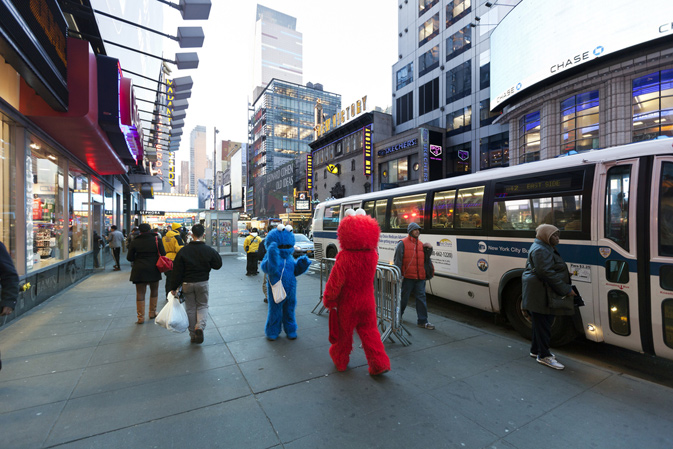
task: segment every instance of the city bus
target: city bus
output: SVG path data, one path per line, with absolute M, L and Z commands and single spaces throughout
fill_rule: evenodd
M 392 264 L 396 244 L 405 237 L 408 224 L 413 221 L 421 226 L 420 241 L 432 243 L 435 277 L 426 283 L 426 291 L 433 295 L 505 316 L 514 328 L 527 339 L 531 336 L 530 317 L 521 307 L 522 295 L 521 277 L 537 226 L 543 223 L 553 224 L 561 230 L 561 243 L 558 250 L 568 265 L 572 279 L 586 303 L 573 317 L 557 317 L 552 327 L 552 345 L 562 345 L 583 334 L 587 339 L 673 359 L 673 138 L 654 140 L 508 167 L 486 170 L 471 174 L 327 201 L 317 205 L 312 222 L 316 259 L 335 257 L 338 252 L 337 229 L 346 209 L 359 207 L 379 222 L 381 233 L 378 250 L 380 261 Z

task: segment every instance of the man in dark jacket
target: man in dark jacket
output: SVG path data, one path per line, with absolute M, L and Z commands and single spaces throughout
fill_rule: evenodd
M 182 289 L 185 299 L 185 307 L 189 321 L 189 332 L 192 343 L 202 343 L 204 339 L 204 332 L 207 320 L 209 292 L 208 282 L 211 269 L 220 269 L 222 265 L 222 259 L 218 252 L 205 244 L 204 239 L 205 229 L 203 225 L 197 224 L 192 227 L 193 240 L 179 251 L 174 261 L 173 270 L 170 282 L 172 294 L 176 297 L 178 288 L 182 285 Z
M 11 259 L 10 255 L 2 242 L 0 242 L 0 284 L 1 288 L 0 293 L 0 316 L 5 316 L 11 314 L 16 306 L 19 290 L 18 286 L 19 282 L 18 274 Z M 0 370 L 2 367 L 1 360 L 0 362 Z

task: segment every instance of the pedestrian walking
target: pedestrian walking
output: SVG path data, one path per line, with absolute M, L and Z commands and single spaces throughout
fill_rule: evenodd
M 166 252 L 165 256 L 174 261 L 180 249 L 184 246 L 184 242 L 178 230 L 181 228 L 181 224 L 173 223 L 170 229 L 162 239 Z M 166 277 L 165 289 L 166 297 L 170 291 L 170 280 L 172 269 L 164 273 Z
M 112 225 L 107 240 L 112 251 L 115 262 L 113 269 L 113 271 L 120 271 L 120 256 L 121 250 L 123 243 L 124 237 L 122 232 L 118 231 L 116 225 Z
M 93 239 L 92 237 L 93 243 L 93 252 L 94 258 L 93 262 L 94 268 L 99 268 L 100 264 L 99 255 L 101 247 L 102 242 L 103 243 L 102 239 L 99 235 L 95 229 L 93 232 Z
M 6 316 L 12 313 L 16 306 L 19 290 L 19 277 L 10 255 L 7 250 L 4 244 L 0 241 L 0 316 Z M 0 371 L 2 368 L 2 363 L 0 358 Z
M 425 270 L 425 251 L 431 251 L 431 246 L 429 250 L 424 250 L 424 245 L 419 239 L 421 227 L 417 223 L 413 222 L 407 226 L 408 236 L 399 242 L 394 253 L 394 263 L 401 271 L 403 278 L 402 284 L 400 318 L 402 316 L 406 308 L 411 293 L 414 293 L 417 315 L 417 326 L 423 328 L 430 330 L 434 330 L 435 326 L 428 322 L 428 317 L 425 287 L 427 276 Z
M 570 274 L 566 264 L 555 248 L 560 240 L 560 230 L 551 224 L 542 224 L 536 228 L 536 237 L 528 252 L 526 267 L 522 277 L 523 310 L 527 310 L 532 320 L 532 339 L 530 351 L 530 356 L 536 358 L 537 362 L 554 369 L 561 370 L 565 368 L 549 350 L 551 338 L 551 327 L 556 315 L 571 315 L 575 313 L 574 299 L 575 293 L 570 282 Z
M 253 228 L 250 235 L 244 240 L 244 249 L 247 255 L 246 276 L 258 275 L 257 257 L 257 253 L 259 249 L 259 245 L 262 241 L 261 237 L 258 236 L 258 232 L 257 228 Z
M 189 331 L 191 342 L 201 344 L 204 340 L 204 332 L 207 322 L 209 294 L 209 274 L 212 269 L 219 270 L 222 266 L 222 258 L 216 250 L 205 244 L 204 239 L 205 229 L 203 225 L 197 224 L 192 227 L 192 236 L 193 240 L 179 251 L 174 262 L 173 271 L 170 284 L 173 295 L 177 296 L 177 290 L 181 285 L 185 300 L 184 304 L 189 322 Z
M 151 228 L 148 224 L 144 223 L 139 226 L 140 234 L 131 242 L 128 249 L 127 260 L 133 262 L 131 272 L 130 280 L 136 286 L 137 324 L 143 324 L 145 313 L 145 297 L 148 284 L 150 288 L 149 315 L 149 319 L 154 319 L 156 316 L 156 311 L 158 296 L 158 289 L 161 278 L 161 273 L 156 266 L 160 254 L 165 256 L 166 254 L 162 240 L 157 233 L 151 232 Z

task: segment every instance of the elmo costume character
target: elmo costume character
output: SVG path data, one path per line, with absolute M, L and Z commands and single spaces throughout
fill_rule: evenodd
M 306 272 L 311 262 L 305 255 L 296 260 L 293 258 L 295 238 L 290 225 L 285 226 L 281 224 L 271 231 L 264 240 L 266 252 L 260 268 L 268 275 L 268 291 L 270 292 L 268 304 L 268 313 L 265 331 L 267 339 L 273 341 L 277 339 L 283 327 L 288 338 L 293 340 L 297 338 L 297 324 L 295 319 L 296 297 L 296 288 L 297 284 L 296 277 Z M 277 282 L 281 280 L 286 293 L 286 298 L 277 303 L 273 298 L 273 292 L 272 285 Z
M 338 371 L 346 371 L 353 342 L 353 331 L 357 330 L 368 362 L 370 375 L 377 375 L 390 371 L 390 362 L 383 345 L 377 325 L 376 304 L 374 294 L 374 281 L 378 260 L 377 247 L 379 239 L 380 229 L 376 220 L 366 215 L 361 208 L 356 212 L 351 209 L 346 211 L 345 216 L 338 228 L 337 235 L 341 250 L 337 255 L 335 264 L 326 285 L 323 297 L 323 304 L 330 312 L 330 355 Z

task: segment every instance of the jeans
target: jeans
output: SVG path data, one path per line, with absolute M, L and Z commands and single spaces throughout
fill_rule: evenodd
M 113 248 L 111 248 L 115 262 L 115 267 L 119 268 L 120 266 L 120 256 L 121 248 L 117 247 Z
M 426 303 L 425 287 L 426 281 L 424 280 L 410 279 L 404 278 L 402 282 L 401 305 L 400 317 L 402 316 L 405 310 L 411 293 L 414 294 L 416 302 L 417 320 L 417 324 L 422 325 L 426 324 L 428 322 L 427 301 Z
M 182 289 L 185 298 L 184 305 L 188 317 L 189 325 L 188 329 L 191 337 L 195 335 L 194 331 L 197 326 L 202 330 L 205 330 L 207 321 L 209 293 L 208 281 L 191 283 L 183 282 Z

